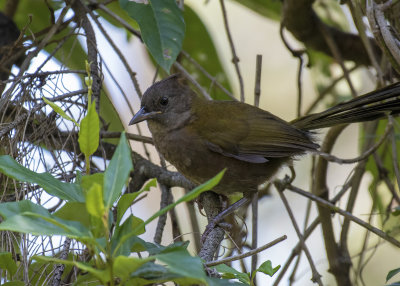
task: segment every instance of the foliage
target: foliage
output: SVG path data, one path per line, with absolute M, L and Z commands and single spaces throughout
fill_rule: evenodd
M 88 262 L 80 262 L 75 259 L 65 260 L 47 256 L 33 256 L 32 261 L 58 263 L 74 266 L 88 273 L 86 280 L 99 281 L 103 284 L 107 284 L 116 279 L 122 284 L 131 285 L 134 280 L 137 286 L 168 281 L 178 282 L 182 285 L 191 285 L 195 283 L 207 284 L 209 279 L 202 270 L 202 264 L 200 259 L 190 255 L 186 249 L 187 243 L 175 243 L 166 247 L 143 241 L 137 235 L 144 233 L 146 225 L 181 202 L 192 200 L 201 193 L 214 187 L 222 177 L 223 171 L 213 179 L 196 188 L 171 205 L 161 210 L 144 222 L 130 213 L 122 222 L 122 217 L 135 198 L 155 185 L 155 180 L 150 181 L 140 192 L 120 196 L 127 181 L 132 165 L 128 143 L 123 132 L 118 146 L 103 176 L 99 173 L 94 175 L 87 175 L 80 177 L 80 183 L 62 183 L 48 174 L 37 174 L 21 166 L 8 156 L 1 156 L 2 172 L 24 182 L 28 182 L 45 186 L 53 186 L 55 181 L 60 183 L 56 192 L 50 192 L 54 197 L 68 200 L 61 210 L 55 214 L 49 213 L 47 209 L 28 200 L 0 204 L 0 214 L 3 220 L 0 226 L 0 230 L 28 233 L 35 235 L 59 235 L 73 238 L 85 245 L 93 259 Z M 16 264 L 12 259 L 11 253 L 3 252 L 0 256 L 0 265 L 9 272 L 12 278 L 16 271 Z M 130 257 L 131 252 L 148 252 L 148 257 Z M 74 216 L 76 209 L 74 203 L 78 203 L 81 210 L 79 216 Z M 113 218 L 111 209 L 116 204 L 117 218 Z M 77 200 L 80 196 L 73 193 L 84 194 L 86 198 L 82 201 Z M 215 280 L 211 285 L 224 285 Z M 156 264 L 156 259 L 166 265 Z

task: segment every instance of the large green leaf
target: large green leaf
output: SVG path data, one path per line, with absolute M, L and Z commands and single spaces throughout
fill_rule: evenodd
M 83 241 L 89 241 L 93 243 L 94 241 L 88 229 L 78 222 L 72 221 L 67 221 L 59 218 L 51 214 L 43 207 L 27 200 L 16 202 L 0 203 L 0 214 L 4 219 L 2 223 L 0 223 L 0 230 L 6 230 L 24 233 L 29 233 L 35 235 L 63 235 Z
M 120 142 L 116 149 L 114 154 L 104 174 L 104 201 L 107 208 L 111 207 L 113 203 L 117 200 L 121 193 L 123 188 L 128 180 L 129 174 L 133 167 L 131 157 L 131 151 L 127 141 L 125 133 L 121 134 Z
M 130 257 L 122 256 L 117 256 L 114 261 L 113 265 L 114 275 L 118 277 L 123 281 L 128 280 L 126 279 L 130 278 L 130 274 L 135 271 L 141 266 L 149 261 L 153 260 L 155 259 L 151 257 L 143 258 Z
M 257 13 L 260 15 L 276 21 L 280 21 L 281 15 L 281 5 L 282 7 L 281 1 L 275 0 L 234 0 L 237 2 Z
M 48 194 L 52 195 L 64 200 L 79 202 L 84 202 L 84 197 L 80 186 L 74 183 L 65 183 L 58 180 L 52 176 L 48 173 L 37 173 L 30 170 L 17 163 L 14 159 L 7 155 L 2 155 L 4 156 L 0 156 L 0 171 L 6 175 L 19 181 L 36 184 L 43 188 Z
M 111 238 L 111 245 L 112 251 L 118 247 L 119 247 L 117 251 L 113 253 L 113 256 L 124 255 L 128 256 L 130 254 L 133 247 L 138 251 L 142 251 L 147 250 L 149 245 L 144 241 L 137 237 L 137 235 L 144 233 L 144 224 L 141 223 L 144 222 L 140 219 L 131 215 L 124 221 L 122 225 L 117 225 L 113 234 Z M 124 237 L 131 233 L 132 229 L 137 227 L 139 223 L 143 227 L 137 232 L 132 235 L 121 244 L 120 243 L 123 237 Z
M 193 278 L 196 280 L 190 282 L 193 283 L 206 282 L 206 275 L 203 269 L 202 262 L 200 258 L 191 256 L 186 249 L 181 248 L 174 251 L 170 251 L 165 253 L 161 253 L 156 255 L 157 259 L 163 262 L 168 265 L 168 269 L 172 272 L 187 278 Z M 181 283 L 184 279 L 180 279 Z M 189 282 L 186 280 L 185 282 Z
M 78 142 L 81 150 L 85 155 L 87 157 L 93 154 L 97 150 L 99 143 L 99 133 L 100 129 L 99 122 L 99 118 L 96 109 L 95 101 L 93 101 L 90 106 L 87 114 L 82 120 L 80 126 Z
M 231 92 L 231 88 L 229 84 L 228 78 L 224 70 L 211 37 L 210 36 L 204 24 L 198 16 L 189 6 L 185 6 L 184 15 L 185 22 L 187 26 L 186 35 L 183 45 L 183 49 L 198 63 L 221 84 L 229 91 Z M 206 88 L 212 98 L 222 100 L 230 99 L 230 97 L 220 89 L 213 84 L 207 77 L 184 56 L 182 56 L 180 62 L 190 74 L 194 76 L 199 83 Z
M 150 0 L 142 3 L 126 0 L 119 0 L 120 5 L 134 20 L 138 22 L 143 40 L 151 54 L 159 65 L 168 73 L 172 64 L 174 63 L 182 47 L 182 43 L 185 33 L 185 25 L 181 10 L 178 7 L 175 0 Z
M 90 188 L 86 194 L 86 207 L 89 214 L 93 216 L 98 218 L 102 218 L 106 211 L 105 206 L 104 208 L 103 193 L 102 186 L 96 183 L 94 183 L 91 188 Z
M 90 216 L 86 208 L 85 203 L 79 202 L 68 202 L 65 204 L 58 210 L 54 213 L 55 216 L 60 218 L 64 220 L 76 221 L 80 222 L 83 225 L 88 228 L 90 227 Z

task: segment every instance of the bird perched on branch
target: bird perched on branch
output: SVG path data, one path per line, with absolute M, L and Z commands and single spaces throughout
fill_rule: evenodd
M 180 75 L 176 74 L 152 85 L 143 95 L 140 109 L 130 121 L 130 125 L 146 120 L 153 137 L 154 143 L 158 151 L 186 177 L 195 183 L 200 184 L 211 178 L 223 169 L 227 168 L 225 175 L 213 191 L 220 194 L 230 194 L 241 191 L 246 196 L 257 191 L 259 185 L 271 178 L 283 165 L 290 164 L 293 159 L 307 152 L 316 152 L 319 147 L 311 130 L 343 124 L 373 120 L 400 112 L 400 84 L 398 83 L 339 104 L 323 112 L 309 115 L 287 122 L 266 111 L 244 103 L 232 101 L 210 101 L 197 95 L 184 81 Z

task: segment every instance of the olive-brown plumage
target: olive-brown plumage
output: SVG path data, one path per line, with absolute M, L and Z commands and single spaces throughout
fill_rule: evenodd
M 324 112 L 300 118 L 289 123 L 268 112 L 244 103 L 229 101 L 211 101 L 201 98 L 185 84 L 179 75 L 173 75 L 151 86 L 143 95 L 140 111 L 132 118 L 130 125 L 146 120 L 153 137 L 154 143 L 159 152 L 185 176 L 195 183 L 200 184 L 214 176 L 223 169 L 228 168 L 223 179 L 213 191 L 225 194 L 236 192 L 248 193 L 257 191 L 258 186 L 272 177 L 282 165 L 290 163 L 292 159 L 309 151 L 315 151 L 319 148 L 309 130 L 347 123 L 370 120 L 384 116 L 388 112 L 397 113 L 400 108 L 400 101 L 397 97 L 400 93 L 400 85 L 393 85 L 385 89 L 365 95 L 354 100 L 336 106 Z

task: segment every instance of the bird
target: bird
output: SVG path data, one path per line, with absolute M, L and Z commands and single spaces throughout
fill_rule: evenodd
M 154 144 L 159 153 L 189 180 L 196 184 L 201 184 L 213 177 L 222 170 L 226 169 L 224 176 L 217 186 L 213 188 L 214 192 L 225 196 L 235 193 L 243 193 L 244 197 L 250 197 L 259 190 L 260 185 L 270 180 L 282 166 L 291 165 L 294 160 L 309 152 L 318 152 L 319 145 L 314 130 L 344 124 L 374 120 L 399 113 L 400 109 L 400 83 L 396 83 L 336 105 L 322 112 L 303 116 L 288 122 L 269 112 L 248 104 L 236 101 L 220 101 L 208 100 L 200 96 L 187 85 L 185 78 L 179 74 L 173 74 L 149 87 L 142 96 L 140 109 L 129 122 L 129 126 L 146 120 L 153 138 Z

